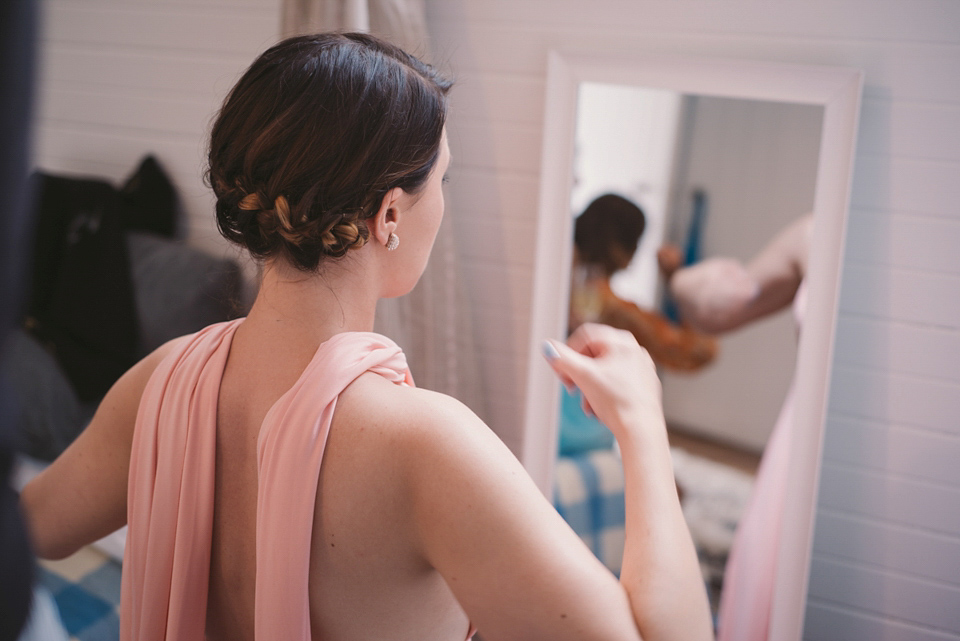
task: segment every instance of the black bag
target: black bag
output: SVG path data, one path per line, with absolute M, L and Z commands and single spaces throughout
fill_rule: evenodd
M 124 208 L 120 195 L 107 182 L 35 174 L 33 178 L 36 197 L 36 227 L 32 281 L 25 326 L 53 352 L 82 402 L 98 400 L 122 374 L 135 363 L 138 340 L 137 317 L 122 219 Z

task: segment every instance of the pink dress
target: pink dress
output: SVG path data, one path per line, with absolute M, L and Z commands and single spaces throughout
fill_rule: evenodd
M 781 531 L 783 509 L 785 501 L 793 427 L 793 389 L 791 386 L 765 449 L 758 471 L 752 495 L 737 529 L 725 570 L 719 612 L 718 641 L 766 641 L 768 637 Z M 806 298 L 803 280 L 794 298 L 793 311 L 799 328 L 802 324 Z
M 242 318 L 203 329 L 162 361 L 148 382 L 139 407 L 131 455 L 128 494 L 128 533 L 123 566 L 121 607 L 121 639 L 125 641 L 202 641 L 205 630 L 213 519 L 217 408 L 220 384 L 234 334 Z M 321 345 L 297 382 L 267 411 L 258 438 L 258 497 L 256 527 L 255 639 L 311 640 L 308 591 L 310 550 L 317 482 L 329 429 L 339 393 L 363 372 L 372 371 L 397 384 L 414 385 L 403 352 L 394 342 L 375 333 L 351 332 L 335 335 Z

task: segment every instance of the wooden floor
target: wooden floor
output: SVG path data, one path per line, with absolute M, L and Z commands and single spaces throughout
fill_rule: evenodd
M 748 451 L 726 444 L 704 438 L 676 428 L 668 428 L 668 435 L 671 446 L 682 448 L 692 454 L 725 464 L 745 472 L 755 475 L 760 459 L 760 454 Z

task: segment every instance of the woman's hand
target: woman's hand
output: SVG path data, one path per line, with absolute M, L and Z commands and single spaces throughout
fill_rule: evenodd
M 669 281 L 675 272 L 683 266 L 683 254 L 678 246 L 671 244 L 663 244 L 657 253 L 657 259 L 659 268 L 664 277 Z
M 575 385 L 583 393 L 586 410 L 590 411 L 613 432 L 619 441 L 630 429 L 642 429 L 652 424 L 662 426 L 662 390 L 653 362 L 646 350 L 638 344 L 632 333 L 603 325 L 587 323 L 578 328 L 569 338 L 567 345 L 548 340 L 545 352 L 551 365 L 566 385 Z M 655 416 L 658 421 L 636 420 Z

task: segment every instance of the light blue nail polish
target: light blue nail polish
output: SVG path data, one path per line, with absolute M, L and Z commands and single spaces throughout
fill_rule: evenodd
M 544 340 L 542 344 L 542 350 L 545 357 L 550 361 L 552 361 L 560 357 L 559 353 L 553 345 L 548 341 Z

